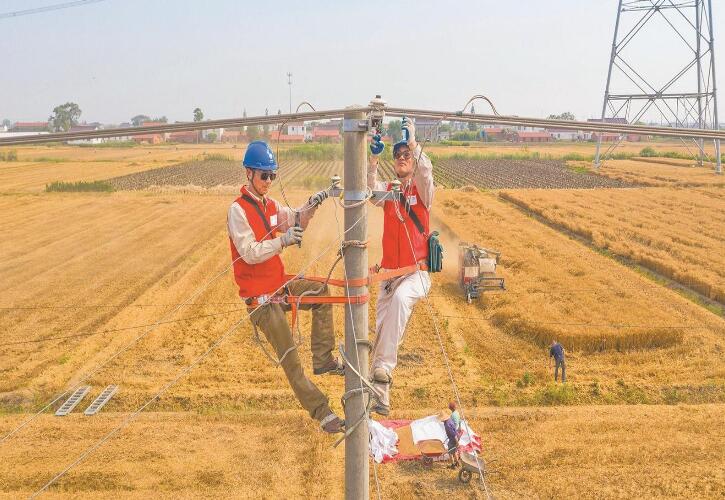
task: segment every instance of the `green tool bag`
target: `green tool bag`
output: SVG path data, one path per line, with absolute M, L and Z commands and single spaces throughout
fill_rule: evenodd
M 439 235 L 438 231 L 433 231 L 428 238 L 429 255 L 427 260 L 428 272 L 441 272 L 443 264 L 443 249 L 438 237 Z M 408 204 L 401 201 L 400 203 L 420 233 L 425 235 L 424 227 L 415 213 Z
M 440 242 L 438 231 L 433 231 L 430 235 L 428 240 L 429 252 L 428 260 L 427 264 L 430 272 L 441 272 L 443 265 L 443 248 Z

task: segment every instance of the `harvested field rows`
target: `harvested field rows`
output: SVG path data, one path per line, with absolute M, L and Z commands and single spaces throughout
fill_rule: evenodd
M 439 206 L 438 215 L 461 239 L 468 239 L 503 252 L 501 270 L 507 281 L 508 292 L 486 295 L 487 308 L 477 311 L 499 329 L 543 347 L 556 337 L 570 349 L 587 352 L 661 347 L 695 343 L 702 334 L 713 338 L 716 330 L 722 332 L 725 322 L 674 293 L 664 289 L 605 257 L 597 254 L 551 229 L 529 219 L 515 208 L 503 204 L 492 195 L 445 190 L 437 194 Z M 455 252 L 448 251 L 449 256 L 453 253 L 449 268 L 455 269 Z M 566 293 L 584 289 L 586 293 Z
M 238 161 L 219 160 L 204 160 L 188 162 L 158 170 L 147 171 L 109 179 L 109 183 L 117 190 L 135 190 L 144 189 L 154 186 L 197 186 L 207 188 L 218 186 L 239 186 L 245 179 L 244 171 Z M 342 162 L 330 161 L 308 162 L 297 160 L 280 162 L 279 174 L 281 181 L 286 185 L 312 188 L 328 186 L 332 175 L 342 175 Z
M 595 156 L 596 142 L 579 142 L 557 141 L 546 143 L 533 143 L 525 144 L 506 142 L 492 142 L 488 143 L 472 142 L 467 146 L 447 146 L 434 144 L 426 145 L 426 151 L 439 156 L 448 156 L 458 154 L 513 155 L 525 155 L 538 154 L 543 157 L 561 158 L 566 155 L 575 154 L 585 156 Z M 676 140 L 663 142 L 623 142 L 616 148 L 615 153 L 623 153 L 635 155 L 639 154 L 642 149 L 648 147 L 660 152 L 674 152 L 688 155 L 688 149 L 682 142 Z M 705 149 L 710 156 L 714 156 L 714 147 L 711 141 L 706 141 Z M 691 145 L 689 151 L 693 151 Z
M 672 165 L 677 161 L 668 159 L 652 158 L 653 162 L 638 160 L 609 160 L 603 163 L 599 170 L 599 174 L 622 182 L 648 186 L 664 186 L 695 187 L 702 186 L 725 187 L 725 179 L 720 175 L 716 175 L 711 167 L 681 166 Z M 595 172 L 591 162 L 575 162 L 566 162 L 574 168 Z
M 448 187 L 460 187 L 466 185 L 473 185 L 480 188 L 492 189 L 523 188 L 566 189 L 575 188 L 615 188 L 630 187 L 628 183 L 585 172 L 578 172 L 567 168 L 563 162 L 556 160 L 478 160 L 456 159 L 438 159 L 435 166 L 436 181 L 441 185 Z
M 647 188 L 612 192 L 588 191 L 559 191 L 555 192 L 519 190 L 502 193 L 501 196 L 587 239 L 600 248 L 609 250 L 676 281 L 715 301 L 725 304 L 725 232 L 725 190 L 709 188 L 693 189 Z

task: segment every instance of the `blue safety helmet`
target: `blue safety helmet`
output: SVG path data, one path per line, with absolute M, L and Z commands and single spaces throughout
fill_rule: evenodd
M 243 161 L 243 166 L 249 168 L 266 171 L 273 171 L 277 169 L 277 164 L 272 149 L 263 141 L 252 141 L 248 146 Z

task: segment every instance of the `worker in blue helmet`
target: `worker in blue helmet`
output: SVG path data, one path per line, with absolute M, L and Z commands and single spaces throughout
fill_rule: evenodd
M 256 335 L 260 329 L 276 353 L 275 362 L 281 365 L 297 398 L 313 419 L 319 420 L 323 432 L 333 433 L 342 431 L 345 423 L 330 408 L 328 398 L 304 373 L 293 334 L 284 314 L 292 308 L 282 300 L 285 294 L 298 296 L 329 295 L 328 286 L 304 279 L 287 280 L 280 255 L 286 248 L 301 243 L 304 231 L 319 206 L 329 196 L 326 190 L 316 193 L 302 206 L 295 210 L 282 205 L 268 196 L 268 192 L 277 175 L 277 165 L 273 152 L 264 141 L 254 141 L 248 145 L 243 162 L 248 183 L 241 189 L 241 194 L 232 204 L 228 213 L 228 229 L 235 279 L 241 297 L 250 308 L 250 319 Z M 312 311 L 311 344 L 313 371 L 315 375 L 329 374 L 344 375 L 344 367 L 333 355 L 335 339 L 331 304 L 300 304 L 298 308 Z M 299 213 L 299 226 L 295 223 Z
M 428 255 L 429 222 L 434 193 L 434 186 L 431 162 L 416 139 L 414 122 L 405 116 L 401 124 L 403 139 L 393 145 L 393 166 L 396 177 L 401 183 L 401 199 L 397 202 L 389 198 L 383 201 L 373 201 L 374 205 L 383 207 L 382 259 L 379 268 L 390 271 L 403 268 L 417 269 L 407 274 L 382 282 L 376 304 L 376 338 L 371 357 L 372 382 L 381 396 L 371 410 L 381 415 L 388 415 L 390 408 L 390 391 L 393 371 L 397 364 L 398 349 L 403 340 L 406 327 L 415 304 L 430 292 L 431 280 L 425 265 Z M 393 189 L 390 181 L 380 181 L 377 177 L 378 158 L 385 148 L 380 136 L 375 135 L 370 145 L 371 155 L 369 159 L 367 183 L 369 189 L 377 191 Z

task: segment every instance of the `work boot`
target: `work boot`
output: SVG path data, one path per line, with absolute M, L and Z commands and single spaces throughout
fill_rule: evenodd
M 320 427 L 323 432 L 332 434 L 345 432 L 345 421 L 341 419 L 334 413 L 330 413 L 320 421 Z
M 392 378 L 389 374 L 383 367 L 378 367 L 373 370 L 373 374 L 372 379 L 375 383 L 392 385 Z
M 316 375 L 322 375 L 328 373 L 334 375 L 344 376 L 345 372 L 345 368 L 343 363 L 337 359 L 333 357 L 328 363 L 323 366 L 319 368 L 314 368 L 312 372 Z
M 377 402 L 372 406 L 370 411 L 378 414 L 382 416 L 388 416 L 390 411 L 390 407 L 380 402 Z

